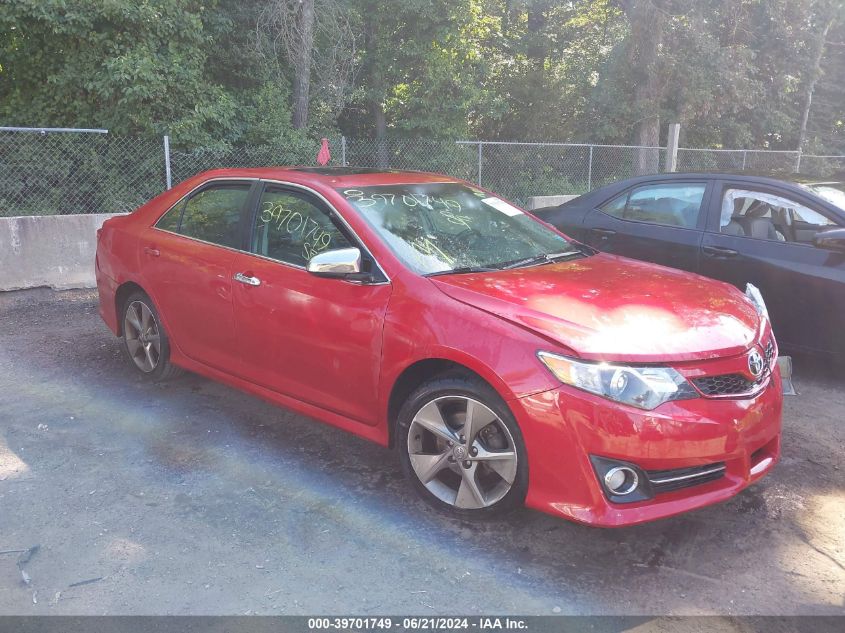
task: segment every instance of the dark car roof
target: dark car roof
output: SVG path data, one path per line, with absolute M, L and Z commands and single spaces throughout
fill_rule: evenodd
M 633 186 L 648 183 L 699 180 L 729 179 L 733 181 L 744 182 L 753 185 L 772 186 L 799 194 L 816 196 L 801 185 L 825 183 L 838 183 L 842 181 L 837 178 L 815 178 L 793 174 L 788 175 L 788 179 L 745 172 L 726 172 L 678 172 L 644 175 L 622 180 L 597 188 L 563 204 L 556 208 L 581 205 L 591 203 L 598 199 L 612 196 Z

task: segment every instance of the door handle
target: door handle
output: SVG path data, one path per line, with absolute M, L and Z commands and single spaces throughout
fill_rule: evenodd
M 615 230 L 600 228 L 593 228 L 589 230 L 593 233 L 598 235 L 602 237 L 608 237 L 612 236 L 616 234 Z
M 145 254 L 155 257 L 159 257 L 160 256 L 160 252 L 157 248 L 146 246 L 143 250 Z
M 733 257 L 739 254 L 737 250 L 722 247 L 708 246 L 702 246 L 701 251 L 709 256 L 717 258 L 726 258 Z
M 233 280 L 237 281 L 246 285 L 255 286 L 260 286 L 261 282 L 257 277 L 250 276 L 246 274 L 238 272 L 234 275 Z

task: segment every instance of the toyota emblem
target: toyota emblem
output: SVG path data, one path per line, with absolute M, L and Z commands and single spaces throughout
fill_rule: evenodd
M 760 353 L 755 349 L 751 351 L 748 357 L 748 366 L 749 370 L 754 377 L 758 378 L 762 375 L 764 368 L 764 360 Z

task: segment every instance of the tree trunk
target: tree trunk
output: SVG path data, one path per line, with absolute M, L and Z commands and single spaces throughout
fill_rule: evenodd
M 389 166 L 389 159 L 386 135 L 386 118 L 382 103 L 376 100 L 373 104 L 377 143 L 376 167 L 379 169 L 387 169 Z
M 300 38 L 297 47 L 297 57 L 294 63 L 293 94 L 293 105 L 292 124 L 294 129 L 302 129 L 307 126 L 309 106 L 311 66 L 313 46 L 315 12 L 314 7 L 314 0 L 300 0 L 301 7 L 297 19 Z
M 796 149 L 798 154 L 796 159 L 795 172 L 800 170 L 800 158 L 806 141 L 807 129 L 815 87 L 821 74 L 821 63 L 824 55 L 827 36 L 835 21 L 835 14 L 826 20 L 815 41 L 811 68 L 808 77 L 803 96 L 803 106 L 798 140 Z
M 635 127 L 635 141 L 637 145 L 655 148 L 659 145 L 660 119 L 660 110 L 663 98 L 658 61 L 663 37 L 665 15 L 652 0 L 622 0 L 621 5 L 629 22 L 631 30 L 628 43 L 627 58 L 632 69 L 635 83 L 634 94 L 634 111 L 639 115 Z M 637 149 L 634 158 L 634 171 L 636 175 L 655 173 L 659 171 L 659 149 Z

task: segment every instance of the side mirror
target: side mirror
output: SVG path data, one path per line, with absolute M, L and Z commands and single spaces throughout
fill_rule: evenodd
M 336 249 L 322 252 L 315 255 L 308 261 L 307 271 L 317 276 L 333 278 L 357 277 L 361 271 L 361 253 L 359 248 L 350 248 Z
M 820 248 L 834 251 L 845 252 L 845 228 L 834 228 L 816 233 L 813 239 L 813 244 Z

